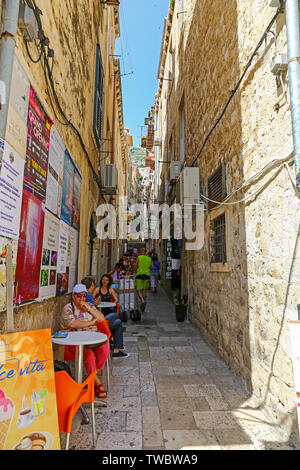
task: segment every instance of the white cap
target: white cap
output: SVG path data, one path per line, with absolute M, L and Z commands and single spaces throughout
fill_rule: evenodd
M 71 292 L 76 293 L 87 292 L 87 289 L 85 285 L 83 284 L 77 284 L 73 287 L 73 291 Z

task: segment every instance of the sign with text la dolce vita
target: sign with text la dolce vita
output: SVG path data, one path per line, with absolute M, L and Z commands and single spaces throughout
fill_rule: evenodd
M 14 333 L 0 336 L 0 450 L 60 450 L 60 445 L 56 399 L 53 360 L 52 349 L 51 330 L 37 330 L 37 331 Z

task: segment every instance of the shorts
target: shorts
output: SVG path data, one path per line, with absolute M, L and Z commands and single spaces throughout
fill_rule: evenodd
M 147 279 L 138 279 L 137 277 L 136 282 L 136 289 L 139 290 L 147 290 L 149 287 L 149 278 Z

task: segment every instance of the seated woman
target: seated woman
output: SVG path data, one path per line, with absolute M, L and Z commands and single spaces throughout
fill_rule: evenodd
M 85 285 L 81 284 L 74 285 L 71 302 L 65 306 L 62 312 L 60 320 L 60 329 L 65 330 L 98 331 L 97 324 L 98 322 L 102 323 L 105 319 L 104 315 L 100 312 L 91 304 L 86 302 L 87 290 Z M 84 347 L 84 364 L 88 374 L 90 375 L 94 370 L 102 370 L 104 367 L 109 355 L 109 348 L 106 343 L 92 349 Z M 98 398 L 106 398 L 107 394 L 100 381 L 99 377 L 95 374 L 95 392 Z
M 129 354 L 123 351 L 124 347 L 123 340 L 123 329 L 122 320 L 120 319 L 118 314 L 114 312 L 115 309 L 110 307 L 106 308 L 101 307 L 101 311 L 109 323 L 109 328 L 112 334 L 114 342 L 114 346 L 112 358 L 114 359 L 121 358 L 129 357 Z M 111 286 L 111 278 L 108 274 L 104 274 L 101 278 L 100 282 L 100 286 L 97 293 L 95 295 L 95 305 L 97 305 L 101 302 L 109 302 L 118 303 L 118 298 L 114 290 Z

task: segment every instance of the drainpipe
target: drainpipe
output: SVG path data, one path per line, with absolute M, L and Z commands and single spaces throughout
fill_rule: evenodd
M 4 85 L 5 92 L 6 94 L 5 99 L 0 108 L 0 138 L 5 140 L 8 112 L 9 101 L 11 86 L 16 38 L 18 23 L 20 0 L 5 0 L 4 5 L 5 10 L 4 14 L 2 31 L 0 49 L 0 80 Z M 9 240 L 6 249 L 6 301 L 7 323 L 6 328 L 8 334 L 14 331 L 13 306 L 13 274 L 12 251 L 12 240 Z M 0 165 L 2 160 L 2 151 L 0 154 Z M 2 11 L 0 9 L 0 21 Z
M 299 0 L 286 0 L 286 23 L 288 52 L 288 68 L 289 78 L 290 98 L 292 121 L 293 134 L 294 152 L 294 158 L 296 169 L 296 183 L 299 194 L 300 194 L 300 34 L 299 27 L 300 29 L 299 12 Z
M 18 23 L 20 0 L 6 0 L 4 3 L 4 16 L 0 49 L 0 81 L 5 85 L 6 98 L 5 103 L 2 104 L 0 115 L 0 138 L 5 139 L 8 110 L 8 104 L 10 93 L 14 58 L 14 54 L 16 42 L 16 36 L 18 25 Z M 2 154 L 0 157 L 0 163 L 2 159 Z

